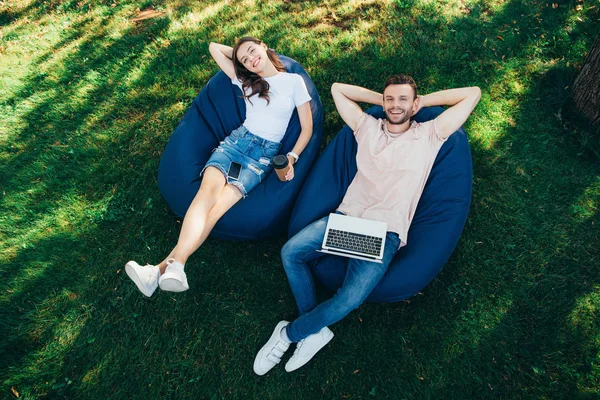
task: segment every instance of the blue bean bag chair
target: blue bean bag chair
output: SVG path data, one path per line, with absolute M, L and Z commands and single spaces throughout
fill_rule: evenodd
M 162 195 L 169 205 L 178 216 L 183 217 L 196 194 L 199 188 L 201 180 L 200 174 L 212 151 L 232 131 L 240 126 L 245 118 L 245 106 L 241 90 L 232 83 L 225 73 L 219 71 L 208 83 L 194 100 L 191 106 L 169 140 L 162 156 L 158 173 L 158 183 Z M 320 98 L 312 81 L 301 65 L 291 58 L 279 56 L 287 71 L 302 76 L 312 99 L 310 103 L 313 120 L 313 135 L 295 168 L 295 178 L 290 182 L 281 182 L 273 172 L 243 199 L 231 208 L 218 222 L 210 235 L 221 239 L 238 240 L 260 239 L 285 233 L 293 204 L 304 181 L 311 167 L 318 155 L 323 133 L 323 113 Z M 285 154 L 292 149 L 300 133 L 301 128 L 297 112 L 294 111 L 283 139 L 280 154 Z
M 458 241 L 467 218 L 472 191 L 472 163 L 466 132 L 461 128 L 450 136 L 438 153 L 408 233 L 407 245 L 401 248 L 390 265 L 389 270 L 367 300 L 377 302 L 395 302 L 414 296 L 431 281 L 446 263 Z M 346 125 L 329 144 L 315 164 L 296 202 L 290 219 L 289 237 L 293 236 L 306 226 L 335 210 L 342 200 L 357 171 L 356 158 L 357 144 L 350 128 Z M 341 287 L 346 273 L 347 259 L 328 255 L 314 261 L 311 267 L 317 280 L 333 291 Z M 423 108 L 413 119 L 420 122 L 433 119 L 444 111 L 441 107 Z M 381 107 L 374 107 L 366 111 L 379 119 L 385 116 Z

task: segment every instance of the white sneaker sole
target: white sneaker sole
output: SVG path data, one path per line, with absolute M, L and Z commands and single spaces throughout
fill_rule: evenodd
M 133 261 L 129 261 L 125 266 L 125 270 L 128 276 L 135 284 L 140 291 L 141 292 L 147 297 L 151 297 L 154 292 L 148 293 L 147 289 L 141 281 L 135 270 L 134 266 Z
M 290 365 L 290 362 L 292 362 L 294 356 L 293 355 L 285 366 L 285 370 L 288 372 L 292 372 L 300 368 L 305 365 L 322 349 L 331 341 L 334 336 L 333 332 L 329 330 L 326 337 L 325 336 L 325 340 L 319 348 L 314 351 L 314 353 L 307 358 L 299 362 L 298 364 L 294 365 Z
M 182 292 L 188 290 L 189 286 L 185 284 L 178 279 L 174 277 L 169 276 L 169 274 L 165 273 L 160 277 L 159 281 L 159 285 L 160 289 L 164 291 L 177 292 Z

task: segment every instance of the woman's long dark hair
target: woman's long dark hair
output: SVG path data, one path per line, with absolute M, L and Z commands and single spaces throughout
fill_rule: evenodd
M 244 67 L 242 63 L 238 60 L 237 55 L 239 48 L 243 43 L 252 42 L 260 46 L 263 42 L 256 38 L 248 36 L 238 40 L 233 49 L 232 59 L 236 76 L 242 83 L 243 95 L 251 103 L 249 98 L 258 93 L 258 96 L 265 99 L 269 105 L 270 100 L 268 92 L 269 92 L 269 83 L 259 75 L 251 72 Z M 286 71 L 281 61 L 274 51 L 267 49 L 266 51 L 270 60 L 278 71 L 282 72 Z M 246 88 L 251 88 L 250 94 L 246 95 Z

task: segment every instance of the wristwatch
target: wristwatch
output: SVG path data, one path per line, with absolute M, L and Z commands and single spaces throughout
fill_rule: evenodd
M 299 157 L 300 156 L 295 153 L 291 151 L 287 153 L 287 156 L 289 156 L 293 157 L 295 161 L 293 162 L 296 163 L 297 163 L 299 158 Z

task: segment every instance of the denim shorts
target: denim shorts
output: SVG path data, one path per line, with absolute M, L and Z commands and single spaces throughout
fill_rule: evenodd
M 207 167 L 214 167 L 220 170 L 226 178 L 227 183 L 231 184 L 237 187 L 245 198 L 251 190 L 264 180 L 267 175 L 272 169 L 272 160 L 278 152 L 281 146 L 281 143 L 270 141 L 257 136 L 248 131 L 246 127 L 242 125 L 225 138 L 213 152 L 201 173 L 202 174 Z M 241 164 L 241 169 L 238 178 L 229 176 L 230 167 L 233 162 Z

